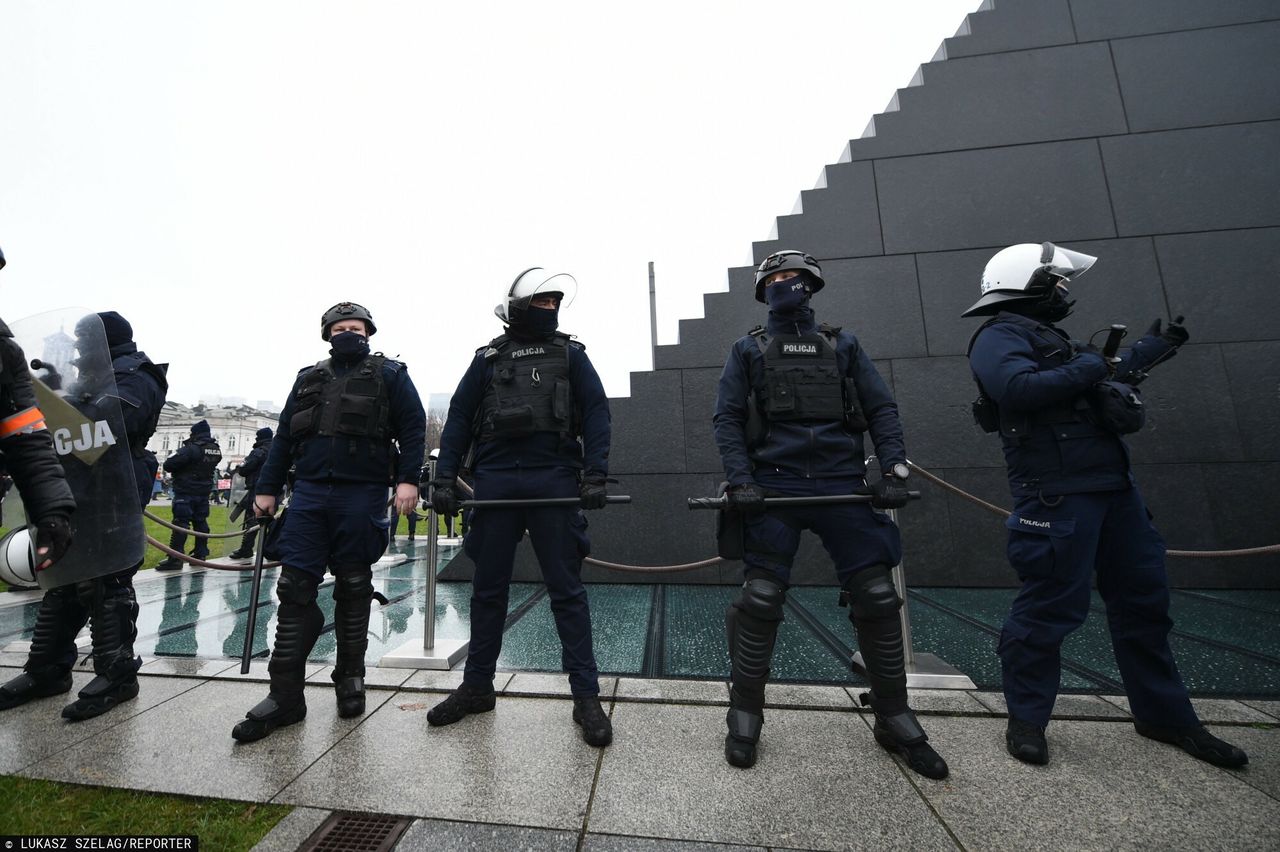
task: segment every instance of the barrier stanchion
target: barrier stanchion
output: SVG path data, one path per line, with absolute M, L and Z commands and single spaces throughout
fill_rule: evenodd
M 425 590 L 424 637 L 420 648 L 414 639 L 382 657 L 378 665 L 389 667 L 449 670 L 468 654 L 469 642 L 461 640 L 445 640 L 437 643 L 435 636 L 436 576 L 438 569 L 438 517 L 428 495 L 426 520 L 428 525 L 426 586 Z M 429 460 L 428 469 L 430 480 L 435 478 L 435 460 Z

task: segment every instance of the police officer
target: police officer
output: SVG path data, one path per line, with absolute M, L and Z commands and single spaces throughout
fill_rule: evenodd
M 984 268 L 980 299 L 962 316 L 991 316 L 971 338 L 969 360 L 981 393 L 976 409 L 986 430 L 1001 432 L 1015 507 L 1008 521 L 1008 556 L 1023 585 L 1003 626 L 998 646 L 1009 717 L 1006 741 L 1009 754 L 1032 765 L 1049 762 L 1045 733 L 1060 681 L 1060 645 L 1087 618 L 1093 574 L 1106 609 L 1114 650 L 1139 734 L 1176 745 L 1198 758 L 1226 768 L 1245 765 L 1246 753 L 1205 731 L 1193 709 L 1169 647 L 1169 593 L 1164 542 L 1151 523 L 1131 469 L 1128 447 L 1119 435 L 1141 424 L 1124 425 L 1127 389 L 1117 395 L 1115 381 L 1133 377 L 1175 354 L 1189 335 L 1177 322 L 1162 328 L 1160 319 L 1112 366 L 1094 347 L 1077 343 L 1054 324 L 1069 315 L 1068 283 L 1092 266 L 1097 258 L 1047 243 L 1014 245 L 995 254 Z
M 172 504 L 173 524 L 207 534 L 210 530 L 208 523 L 209 501 L 218 465 L 222 458 L 220 447 L 212 436 L 208 422 L 202 419 L 191 427 L 190 437 L 178 451 L 164 461 L 164 470 L 173 474 L 173 499 Z M 195 535 L 192 556 L 200 560 L 208 559 L 209 551 L 208 539 Z M 169 545 L 172 550 L 183 552 L 187 536 L 186 532 L 172 531 Z M 177 557 L 171 556 L 156 565 L 156 570 L 163 571 L 180 569 L 184 562 Z
M 46 592 L 38 613 L 24 674 L 0 687 L 0 709 L 19 705 L 35 697 L 65 693 L 71 689 L 71 671 L 77 657 L 76 637 L 88 621 L 90 628 L 95 677 L 79 692 L 77 700 L 63 708 L 62 717 L 73 722 L 95 717 L 138 695 L 137 673 L 142 661 L 133 652 L 138 610 L 132 579 L 141 565 L 141 561 L 129 568 L 104 577 L 59 586 Z M 158 462 L 146 445 L 156 430 L 167 391 L 166 365 L 156 365 L 135 345 L 131 324 L 115 311 L 88 316 L 76 326 L 77 339 L 91 341 L 82 349 L 81 362 L 101 345 L 93 342 L 104 332 L 136 484 L 136 491 L 125 497 L 143 507 L 149 502 Z M 89 372 L 87 364 L 79 363 L 82 376 Z
M 245 481 L 248 492 L 247 498 L 252 502 L 253 490 L 259 473 L 268 455 L 273 438 L 273 430 L 269 427 L 264 427 L 257 430 L 253 447 L 242 463 L 233 473 L 238 473 Z M 254 557 L 254 540 L 256 533 L 252 511 L 245 511 L 243 525 L 245 532 L 239 547 L 227 556 L 231 559 L 248 559 Z
M 361 715 L 365 708 L 365 662 L 371 601 L 377 596 L 372 585 L 372 566 L 388 547 L 387 486 L 395 485 L 394 503 L 398 513 L 407 514 L 417 501 L 419 472 L 425 448 L 425 412 L 405 364 L 370 351 L 368 340 L 377 330 L 370 312 L 361 305 L 344 301 L 327 310 L 321 317 L 321 338 L 330 344 L 330 357 L 300 371 L 282 411 L 276 434 L 255 484 L 254 511 L 260 516 L 272 516 L 291 464 L 296 468 L 296 480 L 279 544 L 283 564 L 276 590 L 279 601 L 274 647 L 269 664 L 270 693 L 233 728 L 232 737 L 243 742 L 261 739 L 277 728 L 300 721 L 307 714 L 303 690 L 305 664 L 326 620 L 315 599 L 327 568 L 334 573 L 334 626 L 337 650 L 333 674 L 338 712 L 343 718 Z
M 727 473 L 729 509 L 745 516 L 744 542 L 745 584 L 726 614 L 732 666 L 732 689 L 724 756 L 731 765 L 748 768 L 756 762 L 770 662 L 802 529 L 814 530 L 832 557 L 858 639 L 871 688 L 869 700 L 875 715 L 874 735 L 880 746 L 903 757 L 914 771 L 931 778 L 944 778 L 948 771 L 908 705 L 898 594 L 890 570 L 901 558 L 899 530 L 887 515 L 872 510 L 901 507 L 907 503 L 905 451 L 896 402 L 853 333 L 816 322 L 809 299 L 826 285 L 815 258 L 800 251 L 780 251 L 764 259 L 755 275 L 755 297 L 769 306 L 768 321 L 734 343 L 719 381 L 713 432 Z M 866 491 L 863 432 L 869 430 L 884 475 L 871 487 L 872 504 L 845 504 L 764 511 L 764 497 L 837 495 Z
M 433 507 L 446 519 L 458 513 L 460 495 L 455 482 L 470 448 L 476 500 L 579 497 L 582 509 L 604 507 L 611 420 L 604 388 L 582 345 L 558 330 L 558 310 L 577 289 L 571 276 L 534 267 L 519 274 L 494 312 L 505 325 L 504 333 L 479 349 L 451 399 L 432 488 Z M 471 638 L 462 686 L 427 714 L 431 726 L 450 725 L 470 714 L 495 709 L 493 679 L 501 645 L 516 547 L 527 529 L 548 590 L 573 698 L 573 717 L 588 744 L 602 748 L 612 742 L 612 726 L 601 705 L 588 600 L 580 575 L 582 559 L 589 553 L 586 520 L 578 506 L 475 510 L 463 548 L 475 564 L 471 605 Z

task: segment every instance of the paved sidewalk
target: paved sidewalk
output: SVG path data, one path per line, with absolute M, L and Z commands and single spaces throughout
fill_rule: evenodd
M 796 849 L 1102 849 L 1107 848 L 1280 849 L 1280 701 L 1199 700 L 1196 707 L 1215 732 L 1247 749 L 1253 762 L 1244 771 L 1223 771 L 1135 734 L 1123 698 L 1064 695 L 1049 733 L 1053 759 L 1048 767 L 1026 767 L 1003 752 L 1003 699 L 992 693 L 921 691 L 913 695 L 932 740 L 952 766 L 950 779 L 934 783 L 910 773 L 873 743 L 868 715 L 842 687 L 772 686 L 759 763 L 750 772 L 733 769 L 722 758 L 724 682 L 602 678 L 616 732 L 612 747 L 592 750 L 578 738 L 563 676 L 500 673 L 498 710 L 439 730 L 427 727 L 425 712 L 460 680 L 460 673 L 371 669 L 368 713 L 355 721 L 337 718 L 327 668 L 312 666 L 308 720 L 254 744 L 238 745 L 228 735 L 236 720 L 265 694 L 262 664 L 242 678 L 234 661 L 157 659 L 145 664 L 140 697 L 103 717 L 74 725 L 59 719 L 63 695 L 0 714 L 0 772 L 53 780 L 300 806 L 263 841 L 262 849 L 293 850 L 336 808 L 416 817 L 396 849 L 698 849 L 710 844 Z M 14 676 L 20 655 L 0 653 L 0 679 Z M 91 675 L 77 670 L 76 689 Z

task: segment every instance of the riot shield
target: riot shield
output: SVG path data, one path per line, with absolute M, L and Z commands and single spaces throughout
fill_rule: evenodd
M 228 505 L 229 521 L 232 525 L 243 524 L 246 516 L 252 519 L 252 509 L 251 505 L 252 495 L 244 478 L 238 472 L 231 475 Z
M 29 317 L 9 326 L 28 358 L 43 362 L 32 377 L 36 398 L 78 507 L 72 517 L 73 542 L 59 562 L 37 574 L 39 585 L 46 589 L 107 575 L 131 567 L 144 559 L 145 535 L 135 479 L 133 461 L 102 323 L 96 315 L 84 309 L 69 308 Z

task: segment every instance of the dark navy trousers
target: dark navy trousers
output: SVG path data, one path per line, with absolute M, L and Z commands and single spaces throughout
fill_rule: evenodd
M 1003 687 L 1010 715 L 1040 726 L 1047 726 L 1060 684 L 1062 641 L 1087 619 L 1094 573 L 1104 603 L 1115 656 L 1135 719 L 1159 726 L 1190 726 L 1199 724 L 1174 661 L 1167 637 L 1172 627 L 1164 541 L 1152 524 L 1140 494 L 1134 487 L 1121 490 L 1064 495 L 1051 506 L 1036 497 L 1020 498 L 1009 521 L 1008 557 L 1023 584 L 1004 625 L 998 647 L 1003 673 Z
M 200 495 L 187 495 L 175 494 L 172 503 L 173 523 L 177 526 L 203 533 L 210 533 L 210 528 L 207 521 L 209 513 L 209 494 Z M 203 537 L 195 536 L 192 554 L 196 559 L 207 559 L 209 555 L 209 540 Z M 171 548 L 184 552 L 186 533 L 175 533 L 171 537 Z
M 543 576 L 562 649 L 562 664 L 569 677 L 572 694 L 577 698 L 599 694 L 598 673 L 593 651 L 591 620 L 586 590 L 581 580 L 581 563 L 591 548 L 586 533 L 587 522 L 580 507 L 474 509 L 464 543 L 465 552 L 475 565 L 471 603 L 471 639 L 463 681 L 482 690 L 491 687 L 502 642 L 515 551 L 524 531 L 528 531 Z M 579 488 L 576 470 L 565 468 L 478 470 L 475 475 L 476 500 L 578 497 Z
M 390 523 L 387 516 L 388 485 L 368 482 L 297 480 L 286 514 L 279 544 L 283 564 L 321 578 L 331 569 L 336 573 L 346 567 L 367 567 L 378 561 L 388 546 Z
M 767 513 L 748 519 L 745 525 L 744 550 L 745 568 L 769 571 L 785 586 L 789 584 L 793 559 L 798 549 L 802 530 L 811 529 L 817 534 L 834 563 L 838 579 L 842 584 L 858 571 L 875 565 L 894 566 L 902 559 L 900 531 L 887 514 L 874 510 L 867 503 L 857 503 L 782 509 L 770 509 Z M 814 479 L 757 471 L 755 478 L 771 496 L 822 496 L 867 492 L 862 477 Z

